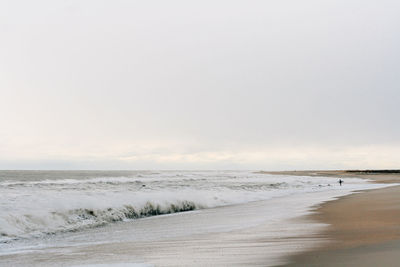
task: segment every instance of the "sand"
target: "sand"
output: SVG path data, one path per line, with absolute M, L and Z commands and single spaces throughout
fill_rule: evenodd
M 365 191 L 343 197 L 338 200 L 328 202 L 316 207 L 315 213 L 309 217 L 315 221 L 330 224 L 327 230 L 320 234 L 320 238 L 331 241 L 313 250 L 290 257 L 291 263 L 284 266 L 400 266 L 400 186 L 389 187 L 389 188 Z M 309 175 L 313 176 L 321 175 L 339 177 L 358 177 L 372 179 L 380 183 L 400 183 L 400 174 L 377 174 L 347 173 L 343 171 L 314 171 L 312 172 L 285 172 L 281 174 Z

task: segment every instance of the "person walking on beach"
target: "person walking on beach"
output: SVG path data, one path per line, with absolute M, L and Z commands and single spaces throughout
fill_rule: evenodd
M 342 186 L 343 180 L 341 179 L 339 179 L 339 183 L 341 187 Z

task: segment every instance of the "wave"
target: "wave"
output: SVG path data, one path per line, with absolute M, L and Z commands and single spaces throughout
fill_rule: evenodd
M 190 211 L 204 208 L 202 204 L 197 204 L 192 201 L 183 200 L 163 205 L 157 203 L 147 202 L 141 207 L 136 207 L 132 205 L 125 205 L 119 208 L 91 209 L 85 208 L 63 211 L 50 212 L 45 218 L 43 215 L 24 215 L 16 217 L 12 216 L 1 219 L 3 227 L 7 224 L 9 229 L 14 227 L 13 231 L 8 232 L 3 229 L 0 233 L 0 243 L 7 243 L 13 240 L 36 237 L 64 232 L 71 232 L 96 227 L 103 226 L 112 223 L 141 218 Z
M 0 182 L 0 186 L 8 187 L 21 186 L 29 187 L 32 186 L 46 186 L 69 185 L 74 185 L 97 184 L 113 185 L 126 184 L 142 184 L 152 182 L 166 182 L 166 180 L 159 177 L 141 175 L 137 175 L 134 177 L 128 177 L 124 176 L 114 177 L 102 177 L 79 179 L 50 179 L 35 181 L 6 181 Z M 188 178 L 181 175 L 176 175 L 167 178 L 170 181 L 176 181 L 178 180 L 184 182 L 203 181 L 207 181 L 207 178 L 200 179 L 192 178 Z
M 246 175 L 231 175 L 215 173 L 204 174 L 190 173 L 183 175 L 168 172 L 160 175 L 141 177 L 100 177 L 85 179 L 60 179 L 32 181 L 5 181 L 0 184 L 0 242 L 10 242 L 11 240 L 35 237 L 62 232 L 77 231 L 88 228 L 103 226 L 111 223 L 147 217 L 221 206 L 245 203 L 252 201 L 263 200 L 292 194 L 334 189 L 330 185 L 332 178 L 315 177 L 307 178 L 245 174 Z M 346 180 L 346 185 L 351 181 Z
M 122 177 L 97 177 L 99 178 L 81 179 L 66 179 L 52 180 L 50 179 L 38 181 L 7 181 L 0 183 L 1 186 L 22 186 L 43 185 L 59 185 L 90 184 L 112 184 L 135 183 L 142 183 L 142 181 L 136 178 Z

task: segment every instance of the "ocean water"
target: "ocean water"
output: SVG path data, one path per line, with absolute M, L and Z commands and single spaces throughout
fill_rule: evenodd
M 37 265 L 58 265 L 71 266 L 103 264 L 105 259 L 111 264 L 138 266 L 164 266 L 211 265 L 228 266 L 254 263 L 277 264 L 286 254 L 307 248 L 303 241 L 298 245 L 299 236 L 316 232 L 322 225 L 308 223 L 294 223 L 293 219 L 310 212 L 312 206 L 355 191 L 383 187 L 388 185 L 372 184 L 363 179 L 347 178 L 343 186 L 339 186 L 336 178 L 320 177 L 268 175 L 250 171 L 0 171 L 0 264 Z M 264 237 L 263 250 L 253 248 L 260 237 Z M 72 255 L 76 256 L 56 259 L 55 255 Z M 230 246 L 238 243 L 245 244 L 240 248 Z M 85 257 L 78 256 L 85 250 Z M 287 242 L 276 243 L 286 238 Z

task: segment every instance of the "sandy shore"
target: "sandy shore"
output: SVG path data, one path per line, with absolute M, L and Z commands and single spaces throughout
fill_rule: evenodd
M 399 266 L 400 258 L 400 186 L 367 191 L 343 197 L 338 200 L 325 203 L 316 208 L 316 213 L 310 216 L 311 219 L 319 222 L 326 223 L 330 225 L 326 231 L 321 233 L 320 237 L 331 241 L 316 249 L 290 257 L 291 263 L 284 266 Z M 279 174 L 289 174 L 311 176 L 328 176 L 345 178 L 350 177 L 357 177 L 371 179 L 380 183 L 400 183 L 400 174 L 348 173 L 344 171 L 297 171 L 295 172 L 283 172 Z
M 339 190 L 328 192 L 313 192 L 313 194 L 297 194 L 283 200 L 278 198 L 235 205 L 231 205 L 172 215 L 158 216 L 81 231 L 51 236 L 47 239 L 44 246 L 41 239 L 28 244 L 25 251 L 0 255 L 0 266 L 66 266 L 98 264 L 147 263 L 159 266 L 267 266 L 278 266 L 289 261 L 285 266 L 399 266 L 400 258 L 400 186 L 371 190 L 345 196 L 333 201 L 329 201 L 315 207 L 315 213 L 307 216 L 310 206 L 343 195 L 345 189 L 336 185 Z M 303 171 L 301 172 L 282 172 L 273 174 L 340 177 L 346 182 L 346 177 L 358 177 L 372 179 L 380 183 L 400 183 L 400 174 L 347 173 L 343 171 Z

